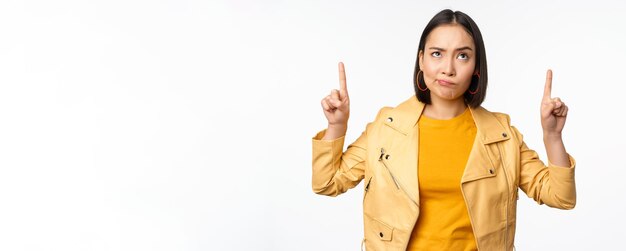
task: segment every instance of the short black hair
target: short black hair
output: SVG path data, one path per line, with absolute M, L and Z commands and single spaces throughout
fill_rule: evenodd
M 476 51 L 476 65 L 475 71 L 478 71 L 480 77 L 473 76 L 469 88 L 464 94 L 464 99 L 467 104 L 474 108 L 480 106 L 485 99 L 488 79 L 485 48 L 481 33 L 475 22 L 465 13 L 458 11 L 453 11 L 449 9 L 445 9 L 436 14 L 429 22 L 426 26 L 421 36 L 419 44 L 414 73 L 414 87 L 418 100 L 426 104 L 431 104 L 430 90 L 420 91 L 418 85 L 425 86 L 423 78 L 423 74 L 419 74 L 422 77 L 418 78 L 419 71 L 421 71 L 419 64 L 419 54 L 424 51 L 426 39 L 433 29 L 441 25 L 448 24 L 459 24 L 468 32 L 473 39 Z M 471 94 L 468 90 L 476 90 L 473 88 L 479 88 L 475 94 Z

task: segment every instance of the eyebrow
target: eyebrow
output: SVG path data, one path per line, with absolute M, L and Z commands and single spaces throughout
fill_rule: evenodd
M 456 51 L 467 50 L 473 51 L 472 50 L 470 47 L 466 46 L 465 47 L 461 47 L 456 49 Z M 430 47 L 429 49 L 444 51 L 446 51 L 445 49 L 438 47 Z

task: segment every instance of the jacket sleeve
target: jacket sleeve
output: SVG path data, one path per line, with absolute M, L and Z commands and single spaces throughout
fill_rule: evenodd
M 575 161 L 572 156 L 568 154 L 570 166 L 566 167 L 554 165 L 548 161 L 548 167 L 541 161 L 535 151 L 527 147 L 523 140 L 523 136 L 515 127 L 511 127 L 515 137 L 520 145 L 520 181 L 519 186 L 529 197 L 534 199 L 539 204 L 545 204 L 553 208 L 566 209 L 570 209 L 574 208 L 576 201 L 575 174 Z
M 312 188 L 315 193 L 330 196 L 337 196 L 356 186 L 364 177 L 366 165 L 367 151 L 367 132 L 373 124 L 373 122 L 367 125 L 365 131 L 359 136 L 357 140 L 348 146 L 344 153 L 343 148 L 345 137 L 341 137 L 333 140 L 322 140 L 325 134 L 326 130 L 322 130 L 312 138 Z M 376 120 L 379 118 L 384 108 L 378 112 Z

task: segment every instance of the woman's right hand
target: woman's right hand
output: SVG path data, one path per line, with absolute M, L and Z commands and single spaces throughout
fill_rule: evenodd
M 349 118 L 350 107 L 348 106 L 350 105 L 346 83 L 346 78 L 344 65 L 341 61 L 339 64 L 339 74 L 340 90 L 332 89 L 330 94 L 321 100 L 321 105 L 322 105 L 324 114 L 328 122 L 328 127 L 347 127 L 347 122 Z

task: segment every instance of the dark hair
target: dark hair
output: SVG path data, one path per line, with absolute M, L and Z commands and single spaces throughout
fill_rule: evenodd
M 464 99 L 466 103 L 475 108 L 481 105 L 485 98 L 488 79 L 486 56 L 484 44 L 480 30 L 474 21 L 465 13 L 458 11 L 453 12 L 451 9 L 445 9 L 435 15 L 426 26 L 421 36 L 418 49 L 418 53 L 415 66 L 414 77 L 414 87 L 418 100 L 426 104 L 431 104 L 430 94 L 430 90 L 420 91 L 418 85 L 425 86 L 423 75 L 418 79 L 418 74 L 420 70 L 419 61 L 419 52 L 423 52 L 425 47 L 426 39 L 433 29 L 441 25 L 448 24 L 459 24 L 468 32 L 473 39 L 476 51 L 476 69 L 479 73 L 479 77 L 473 76 L 468 89 L 464 94 Z M 468 90 L 474 90 L 478 88 L 476 94 L 471 94 Z

